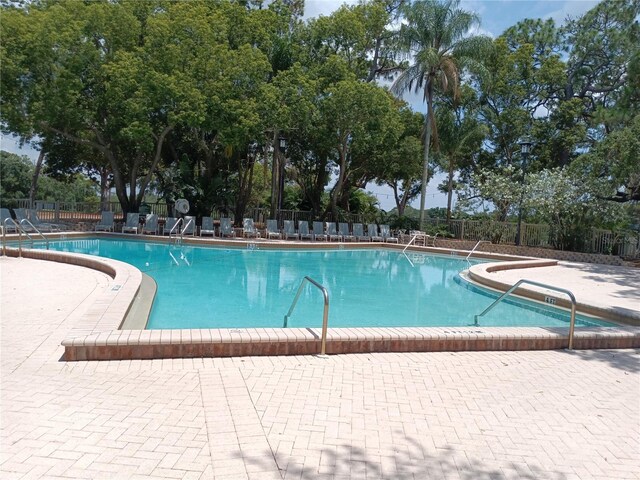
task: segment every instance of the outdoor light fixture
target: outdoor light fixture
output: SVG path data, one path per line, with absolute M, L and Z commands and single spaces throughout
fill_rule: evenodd
M 533 143 L 529 137 L 525 136 L 520 140 L 519 144 L 521 148 L 521 153 L 523 156 L 523 161 L 524 161 L 526 157 L 530 152 Z
M 518 218 L 515 242 L 516 246 L 521 246 L 521 229 L 523 209 L 522 207 L 523 201 L 528 155 L 529 155 L 533 144 L 532 140 L 527 135 L 518 142 L 521 148 L 522 166 L 522 173 L 521 190 L 519 206 Z
M 285 137 L 281 136 L 279 138 L 279 144 L 280 150 L 286 150 L 287 146 L 287 141 Z

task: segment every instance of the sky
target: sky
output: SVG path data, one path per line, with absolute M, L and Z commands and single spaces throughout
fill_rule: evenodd
M 577 17 L 595 6 L 599 2 L 592 0 L 462 0 L 460 6 L 466 10 L 477 12 L 481 19 L 481 25 L 478 33 L 482 33 L 494 37 L 498 36 L 509 27 L 526 18 L 553 18 L 558 25 L 563 23 L 567 16 Z M 311 18 L 320 15 L 328 15 L 345 3 L 356 3 L 357 0 L 305 0 L 305 18 Z M 445 178 L 444 174 L 437 174 L 429 183 L 427 189 L 426 208 L 439 207 L 446 207 L 446 195 L 438 192 L 437 187 Z M 35 160 L 38 154 L 37 150 L 28 146 L 20 147 L 16 138 L 3 135 L 0 139 L 0 148 L 10 152 L 26 155 Z M 377 196 L 381 208 L 388 211 L 396 207 L 390 188 L 369 184 L 366 190 Z M 406 98 L 415 110 L 424 112 L 424 106 L 414 98 Z M 412 207 L 419 207 L 419 197 L 412 203 Z

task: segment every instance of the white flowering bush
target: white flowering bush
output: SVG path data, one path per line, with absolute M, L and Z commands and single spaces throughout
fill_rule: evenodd
M 624 219 L 624 211 L 620 204 L 606 200 L 601 189 L 601 184 L 585 178 L 578 178 L 569 174 L 565 168 L 548 169 L 526 175 L 524 186 L 515 168 L 509 167 L 500 172 L 483 171 L 472 176 L 472 180 L 468 188 L 462 192 L 458 207 L 477 212 L 480 205 L 492 204 L 500 220 L 506 219 L 507 215 L 516 215 L 522 203 L 524 221 L 545 223 L 550 226 L 550 243 L 555 247 L 561 249 L 584 250 L 586 241 L 590 239 L 591 228 L 595 226 L 612 228 Z

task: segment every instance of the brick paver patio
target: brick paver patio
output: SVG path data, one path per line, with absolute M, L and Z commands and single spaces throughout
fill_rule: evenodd
M 1 478 L 67 478 L 304 479 L 573 479 L 640 478 L 640 351 L 575 351 L 379 354 L 318 357 L 248 357 L 233 359 L 190 359 L 63 363 L 60 341 L 107 282 L 103 274 L 75 266 L 2 257 L 0 263 L 2 279 L 1 326 Z

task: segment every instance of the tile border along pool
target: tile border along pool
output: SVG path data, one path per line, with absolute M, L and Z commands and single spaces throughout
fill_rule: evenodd
M 109 288 L 101 294 L 80 322 L 70 331 L 62 342 L 65 349 L 64 361 L 238 356 L 317 354 L 320 350 L 321 328 L 196 329 L 162 330 L 126 330 L 120 328 L 141 286 L 142 274 L 137 268 L 123 262 L 88 255 L 44 250 L 23 250 L 24 257 L 74 264 L 98 270 L 110 276 Z M 561 349 L 568 345 L 568 328 L 530 327 L 472 327 L 332 328 L 328 325 L 327 354 L 350 353 L 431 351 L 526 350 Z M 574 345 L 575 349 L 609 348 L 640 348 L 640 312 L 621 311 L 578 302 L 578 311 L 625 324 L 614 327 L 582 327 L 575 330 Z M 499 260 L 504 262 L 476 265 L 470 269 L 467 279 L 482 286 L 504 291 L 508 286 L 487 277 L 491 271 L 518 268 L 529 268 L 557 265 L 557 261 L 477 252 L 477 257 Z M 217 246 L 245 246 L 250 243 L 259 244 L 261 248 L 341 248 L 338 243 L 281 242 L 253 240 L 183 239 L 185 244 Z M 116 238 L 132 239 L 132 235 L 83 233 L 49 235 L 49 239 Z M 411 247 L 412 251 L 466 256 L 468 252 L 430 247 Z M 349 248 L 383 248 L 397 250 L 405 246 L 376 243 L 351 243 Z M 519 294 L 535 300 L 543 299 L 544 293 L 524 288 Z M 170 242 L 168 238 L 138 235 L 134 238 L 160 242 Z M 7 249 L 7 255 L 17 256 L 17 249 Z M 563 307 L 565 300 L 558 297 L 557 304 Z

